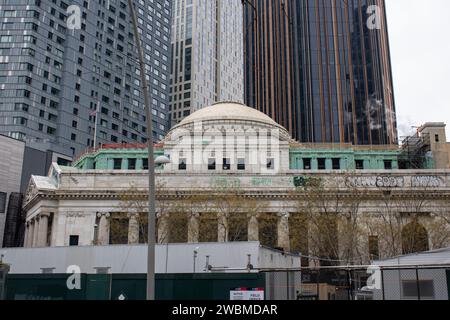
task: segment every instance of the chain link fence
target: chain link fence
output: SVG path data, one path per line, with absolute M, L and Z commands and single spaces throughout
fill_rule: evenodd
M 304 268 L 296 270 L 262 270 L 266 278 L 266 299 L 271 300 L 450 300 L 450 265 L 428 267 L 410 266 L 398 266 L 334 267 Z

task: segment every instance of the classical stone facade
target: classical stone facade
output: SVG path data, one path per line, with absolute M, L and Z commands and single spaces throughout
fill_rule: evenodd
M 163 236 L 171 226 L 167 204 L 176 211 L 178 206 L 183 205 L 185 209 L 190 196 L 200 196 L 228 193 L 230 197 L 235 197 L 238 189 L 245 210 L 245 201 L 256 201 L 256 205 L 264 203 L 260 208 L 252 206 L 247 207 L 247 240 L 252 241 L 260 240 L 261 231 L 259 229 L 260 215 L 266 213 L 276 218 L 277 223 L 273 231 L 277 240 L 276 246 L 289 250 L 290 244 L 290 218 L 299 212 L 299 202 L 304 201 L 320 210 L 319 199 L 311 199 L 311 192 L 298 187 L 300 181 L 311 179 L 320 179 L 324 185 L 322 197 L 328 201 L 358 201 L 360 213 L 376 215 L 383 211 L 388 196 L 394 208 L 410 215 L 416 209 L 418 214 L 427 215 L 431 213 L 448 214 L 450 195 L 450 173 L 430 171 L 380 172 L 368 172 L 352 174 L 325 172 L 306 175 L 302 172 L 289 171 L 282 174 L 270 175 L 255 175 L 249 174 L 240 176 L 199 174 L 185 175 L 173 173 L 157 173 L 157 185 L 164 186 L 158 197 L 159 206 L 158 211 L 166 216 L 159 225 L 160 242 L 164 242 Z M 124 194 L 140 195 L 145 200 L 147 177 L 145 172 L 115 171 L 85 171 L 59 167 L 55 164 L 52 170 L 57 172 L 56 177 L 49 177 L 45 183 L 40 179 L 32 179 L 25 207 L 27 211 L 27 228 L 25 244 L 29 247 L 70 245 L 70 236 L 79 236 L 79 245 L 108 245 L 110 241 L 109 228 L 110 221 L 115 213 L 121 213 L 126 209 L 128 200 L 124 199 Z M 185 210 L 187 220 L 187 242 L 199 242 L 199 219 L 201 212 L 191 214 L 191 210 Z M 136 213 L 129 213 L 128 218 L 128 243 L 135 243 L 139 241 L 138 219 Z M 226 220 L 218 208 L 217 241 L 227 241 Z M 329 204 L 329 209 L 336 211 L 336 206 Z M 360 197 L 354 193 L 357 189 L 361 192 Z
M 285 130 L 255 111 L 236 106 L 224 112 L 214 107 L 212 116 L 206 107 L 187 119 L 169 133 L 164 143 L 163 153 L 169 157 L 172 163 L 157 169 L 157 234 L 159 242 L 212 242 L 259 241 L 264 245 L 281 248 L 287 251 L 326 257 L 331 261 L 340 260 L 364 262 L 372 257 L 390 256 L 417 249 L 442 247 L 449 244 L 450 170 L 315 170 L 291 169 L 289 152 L 290 139 Z M 32 177 L 24 206 L 27 213 L 26 243 L 28 247 L 108 244 L 117 242 L 134 244 L 145 240 L 148 182 L 147 171 L 138 169 L 130 170 L 68 168 L 54 164 L 47 177 Z M 219 132 L 227 132 L 235 141 L 240 138 L 239 129 L 246 134 L 250 128 L 254 131 L 261 128 L 278 130 L 268 151 L 257 147 L 256 160 L 252 161 L 252 141 L 241 150 L 223 150 L 211 149 L 211 145 L 223 145 L 216 139 Z M 110 161 L 115 162 L 119 154 L 115 148 L 110 153 Z M 202 133 L 195 139 L 195 130 Z M 198 127 L 197 121 L 202 121 L 202 127 Z

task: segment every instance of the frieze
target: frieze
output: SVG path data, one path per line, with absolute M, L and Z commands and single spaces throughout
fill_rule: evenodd
M 443 187 L 445 186 L 445 182 L 443 178 L 438 176 L 412 176 L 411 179 L 411 186 L 415 188 L 432 188 Z
M 405 178 L 398 176 L 360 176 L 358 177 L 348 177 L 346 180 L 346 186 L 355 188 L 401 188 L 405 186 Z
M 361 176 L 357 177 L 348 177 L 345 183 L 347 187 L 370 188 L 403 188 L 407 187 L 418 188 L 437 188 L 446 186 L 445 181 L 443 177 L 437 176 L 412 176 L 408 177 L 400 176 Z
M 251 181 L 252 185 L 256 187 L 267 186 L 272 186 L 273 184 L 273 182 L 271 178 L 265 178 L 253 177 Z
M 66 215 L 66 217 L 71 218 L 78 218 L 83 217 L 86 215 L 82 212 L 67 212 Z
M 401 188 L 405 186 L 405 179 L 404 177 L 392 176 L 380 176 L 376 178 L 376 186 L 379 188 Z
M 214 188 L 240 188 L 241 184 L 241 182 L 239 178 L 212 178 L 210 181 L 210 186 Z

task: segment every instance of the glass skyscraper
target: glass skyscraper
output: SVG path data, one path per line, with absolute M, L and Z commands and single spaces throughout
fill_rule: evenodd
M 97 145 L 104 143 L 146 143 L 147 130 L 135 43 L 127 0 L 0 0 L 0 133 L 25 141 L 36 148 L 58 152 L 72 157 L 94 145 L 94 134 L 97 130 Z M 167 0 L 135 0 L 136 10 L 152 97 L 152 108 L 154 129 L 153 140 L 160 140 L 168 129 L 170 61 L 170 34 L 171 2 Z
M 396 144 L 398 140 L 387 27 L 384 0 L 250 0 L 244 4 L 245 78 L 245 99 L 247 104 L 264 112 L 289 130 L 296 140 L 306 143 L 352 143 L 358 145 L 373 145 Z
M 221 101 L 243 102 L 244 97 L 243 52 L 242 32 L 243 30 L 242 5 L 240 0 L 173 0 L 172 35 L 171 119 L 172 126 L 178 123 L 185 117 L 202 108 Z

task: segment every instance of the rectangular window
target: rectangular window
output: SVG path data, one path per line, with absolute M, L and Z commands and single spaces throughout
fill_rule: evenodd
M 309 158 L 304 158 L 303 161 L 303 169 L 306 170 L 310 170 L 312 169 L 312 165 L 311 164 L 312 160 Z
M 246 169 L 245 160 L 246 159 L 240 158 L 242 159 L 238 159 L 237 168 L 239 170 L 244 170 Z
M 18 125 L 27 125 L 27 119 L 22 117 L 13 117 L 13 124 Z
M 1 36 L 0 38 L 0 42 L 3 43 L 11 43 L 12 41 L 12 36 Z
M 266 168 L 269 170 L 274 170 L 275 166 L 275 160 L 273 158 L 269 158 L 267 159 Z
M 436 134 L 435 137 L 435 142 L 438 143 L 440 142 L 440 138 L 438 134 Z
M 3 14 L 4 17 L 15 17 L 15 13 L 17 13 L 13 10 L 5 10 Z
M 333 170 L 339 170 L 341 169 L 340 160 L 339 158 L 333 158 L 332 161 Z
M 23 111 L 28 112 L 29 108 L 29 105 L 28 104 L 20 103 L 16 103 L 14 109 L 16 111 Z
M 181 158 L 179 161 L 178 169 L 181 170 L 185 170 L 187 169 L 187 165 L 186 160 L 185 158 Z
M 144 159 L 143 160 L 143 170 L 148 170 L 149 166 L 148 168 L 148 159 L 146 158 Z
M 58 121 L 57 120 L 57 115 L 56 115 L 49 113 L 48 114 L 48 120 L 54 122 Z
M 364 168 L 364 160 L 355 160 L 355 166 L 357 170 L 363 170 Z
M 128 159 L 128 170 L 135 170 L 136 168 L 136 159 Z
M 227 171 L 231 169 L 231 162 L 229 158 L 223 158 L 223 170 Z
M 318 169 L 321 170 L 326 170 L 326 159 L 324 158 L 319 158 L 318 161 Z
M 122 159 L 120 158 L 115 158 L 113 161 L 113 166 L 114 170 L 120 170 L 122 167 Z
M 393 166 L 392 165 L 392 160 L 385 160 L 384 162 L 384 166 L 385 170 L 392 170 Z
M 210 158 L 209 160 L 208 158 L 208 170 L 216 170 L 216 160 L 214 158 Z
M 69 246 L 78 246 L 79 242 L 79 236 L 77 235 L 70 235 L 69 240 Z

